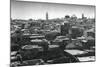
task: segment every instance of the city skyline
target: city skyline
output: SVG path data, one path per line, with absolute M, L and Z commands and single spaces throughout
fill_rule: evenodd
M 59 4 L 51 3 L 37 2 L 27 2 L 17 1 L 11 0 L 11 18 L 14 19 L 31 19 L 29 18 L 36 19 L 46 19 L 46 12 L 48 12 L 49 18 L 49 19 L 58 18 L 64 18 L 65 15 L 69 15 L 70 16 L 75 15 L 79 18 L 83 17 L 82 16 L 83 13 L 85 17 L 91 18 L 95 18 L 95 6 L 85 5 L 79 5 L 65 4 Z

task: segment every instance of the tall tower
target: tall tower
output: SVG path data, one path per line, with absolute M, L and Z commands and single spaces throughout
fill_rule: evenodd
M 46 19 L 48 22 L 48 12 L 46 12 Z
M 82 19 L 84 19 L 84 14 L 82 14 Z

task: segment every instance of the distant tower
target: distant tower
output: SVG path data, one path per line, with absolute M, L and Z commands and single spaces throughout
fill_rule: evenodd
M 46 19 L 48 22 L 48 12 L 46 12 Z
M 84 14 L 82 14 L 82 19 L 84 19 Z

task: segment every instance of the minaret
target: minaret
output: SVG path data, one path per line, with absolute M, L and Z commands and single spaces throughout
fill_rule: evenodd
M 48 22 L 48 12 L 46 12 L 46 19 Z

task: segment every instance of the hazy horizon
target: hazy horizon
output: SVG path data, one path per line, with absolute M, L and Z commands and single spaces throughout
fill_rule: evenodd
M 31 19 L 29 18 L 36 19 L 45 19 L 46 17 L 46 12 L 48 12 L 49 18 L 50 19 L 57 18 L 61 18 L 65 16 L 66 15 L 71 15 L 69 16 L 75 15 L 79 18 L 81 18 L 82 14 L 86 15 L 84 16 L 90 18 L 95 18 L 95 6 L 85 5 L 80 5 L 66 4 L 61 4 L 51 3 L 37 2 L 28 2 L 11 0 L 11 18 L 14 19 Z

